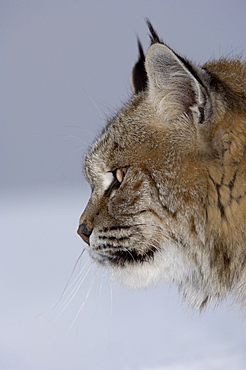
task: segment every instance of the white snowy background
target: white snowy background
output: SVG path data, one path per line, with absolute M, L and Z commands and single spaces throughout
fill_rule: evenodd
M 229 369 L 246 369 L 246 318 L 227 302 L 216 308 L 211 307 L 202 314 L 192 311 L 184 305 L 176 289 L 162 284 L 142 291 L 129 291 L 110 283 L 106 271 L 95 268 L 85 253 L 79 258 L 84 245 L 76 233 L 78 219 L 86 204 L 90 191 L 81 173 L 83 153 L 106 121 L 130 96 L 129 79 L 130 71 L 137 58 L 137 34 L 142 40 L 145 50 L 149 44 L 148 33 L 144 20 L 148 16 L 161 37 L 179 53 L 198 63 L 221 56 L 245 56 L 246 0 L 169 1 L 145 0 L 103 1 L 68 0 L 44 1 L 0 0 L 0 38 L 1 52 L 0 119 L 1 127 L 0 166 L 1 197 L 0 204 L 1 246 L 0 275 L 0 370 L 115 370 L 136 369 L 140 370 Z

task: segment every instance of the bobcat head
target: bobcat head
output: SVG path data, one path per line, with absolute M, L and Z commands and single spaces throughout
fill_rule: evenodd
M 107 125 L 86 154 L 84 162 L 84 174 L 92 189 L 91 197 L 80 219 L 78 233 L 86 243 L 86 248 L 93 260 L 106 267 L 115 281 L 127 287 L 138 288 L 157 283 L 161 278 L 176 283 L 190 304 L 201 309 L 210 299 L 222 299 L 230 292 L 235 292 L 245 303 L 246 297 L 245 277 L 246 247 L 246 146 L 246 63 L 239 60 L 220 60 L 209 62 L 200 68 L 177 54 L 160 40 L 152 25 L 148 22 L 151 38 L 151 44 L 145 56 L 139 42 L 139 59 L 132 71 L 132 98 Z

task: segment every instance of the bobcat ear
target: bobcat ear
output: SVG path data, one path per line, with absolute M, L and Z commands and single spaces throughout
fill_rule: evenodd
M 202 75 L 205 71 L 194 66 L 182 58 L 176 55 L 170 48 L 163 44 L 155 43 L 150 46 L 146 55 L 146 62 L 145 64 L 148 78 L 149 90 L 149 96 L 154 102 L 161 113 L 166 115 L 171 119 L 175 118 L 183 113 L 190 114 L 191 112 L 197 116 L 197 120 L 200 124 L 204 122 L 204 110 L 206 102 L 206 91 L 199 75 Z
M 139 59 L 133 68 L 131 78 L 131 85 L 133 93 L 136 94 L 141 91 L 145 90 L 147 86 L 147 75 L 145 67 L 145 58 L 142 46 L 139 40 L 138 38 Z

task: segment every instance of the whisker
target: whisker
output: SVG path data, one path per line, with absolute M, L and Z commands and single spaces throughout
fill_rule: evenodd
M 110 317 L 112 320 L 113 312 L 113 294 L 112 283 L 110 279 Z
M 179 245 L 179 243 L 171 236 L 173 235 L 169 235 L 167 231 L 166 233 L 159 225 L 151 224 L 146 224 L 142 223 L 144 224 L 133 225 L 137 227 L 138 226 L 143 226 L 148 229 L 151 230 L 153 230 L 155 233 L 160 235 L 163 236 L 169 240 L 170 240 L 177 245 Z M 160 231 L 155 230 L 152 228 L 156 228 L 160 230 Z
M 98 273 L 98 269 L 96 269 L 96 270 L 88 288 L 87 293 L 84 300 L 81 305 L 75 317 L 68 330 L 69 331 L 71 330 L 77 320 L 79 316 L 82 312 L 85 306 L 85 304 L 91 292 L 93 287 Z
M 123 249 L 125 253 L 126 252 L 131 256 L 132 260 L 136 262 L 136 261 L 133 255 L 129 249 L 125 248 Z
M 70 293 L 61 306 L 61 310 L 59 314 L 58 313 L 58 317 L 60 316 L 71 302 L 77 293 L 84 281 L 88 274 L 91 269 L 92 263 L 91 265 L 91 261 L 87 261 L 87 262 L 79 274 L 74 281 L 73 284 L 74 285 L 76 280 L 79 280 L 76 284 L 74 288 L 72 289 Z M 87 271 L 82 275 L 82 274 L 87 267 Z
M 81 87 L 86 95 L 90 100 L 96 109 L 99 114 L 100 117 L 103 123 L 105 120 L 105 119 L 102 114 L 102 113 L 94 99 L 91 97 L 83 86 L 81 86 Z
M 79 262 L 80 262 L 83 255 L 85 251 L 85 249 L 83 249 L 76 261 L 69 278 L 60 296 L 60 297 L 55 304 L 54 307 L 56 307 L 60 302 L 68 289 L 73 285 L 77 278 L 69 285 L 71 281 L 71 280 L 76 268 L 77 268 Z
M 64 141 L 67 142 L 77 142 L 77 143 L 85 145 L 89 145 L 89 143 L 79 136 L 74 135 L 70 134 L 63 134 L 65 135 L 61 135 L 59 136 L 64 137 Z
M 161 251 L 161 248 L 158 246 L 154 244 L 151 244 L 140 241 L 139 243 L 143 245 L 145 247 L 144 249 L 140 249 L 140 251 L 141 251 L 145 254 L 143 255 L 147 255 L 148 254 L 148 250 L 152 250 L 150 251 L 154 252 L 158 251 L 157 252 Z

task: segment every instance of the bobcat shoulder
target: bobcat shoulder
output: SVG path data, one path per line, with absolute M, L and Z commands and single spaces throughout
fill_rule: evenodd
M 92 193 L 87 206 L 81 217 L 78 232 L 86 243 L 86 248 L 94 261 L 107 267 L 114 281 L 131 288 L 144 287 L 164 279 L 177 284 L 188 303 L 197 308 L 204 307 L 211 299 L 220 300 L 230 294 L 245 305 L 246 301 L 246 73 L 245 61 L 221 59 L 198 67 L 177 54 L 160 40 L 152 26 L 148 21 L 151 37 L 151 44 L 145 56 L 139 43 L 140 57 L 132 71 L 132 98 L 107 125 L 99 137 L 88 150 L 84 162 L 84 174 L 92 189 Z

